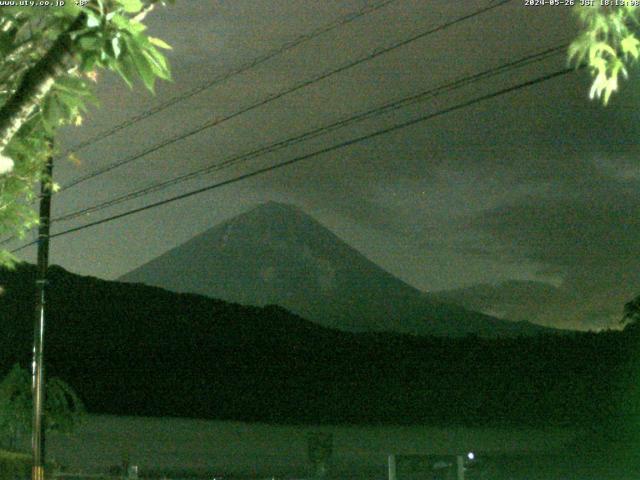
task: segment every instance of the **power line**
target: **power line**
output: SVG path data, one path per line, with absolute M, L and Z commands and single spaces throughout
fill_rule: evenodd
M 330 71 L 319 75 L 266 98 L 219 119 L 213 119 L 196 128 L 182 134 L 177 135 L 148 148 L 141 152 L 125 159 L 117 161 L 109 165 L 77 178 L 61 188 L 60 192 L 64 191 L 88 180 L 109 172 L 177 142 L 220 124 L 311 85 L 389 52 L 467 20 L 502 6 L 513 0 L 501 0 L 501 1 L 444 23 L 387 47 L 379 48 L 364 56 Z
M 210 88 L 231 78 L 254 68 L 304 43 L 324 34 L 389 5 L 398 0 L 385 0 L 376 4 L 366 6 L 358 11 L 352 12 L 338 19 L 284 44 L 279 47 L 251 60 L 236 68 L 217 76 L 210 80 L 181 94 L 175 96 L 158 105 L 97 134 L 90 138 L 71 147 L 63 152 L 61 157 L 83 149 L 92 144 L 102 140 L 130 126 L 154 115 L 172 106 L 196 95 Z
M 293 87 L 268 97 L 241 110 L 220 119 L 207 122 L 201 126 L 188 132 L 173 137 L 151 147 L 142 152 L 75 179 L 61 188 L 59 193 L 86 181 L 125 165 L 172 144 L 196 134 L 206 129 L 213 127 L 242 114 L 276 100 L 305 87 L 318 82 L 353 67 L 432 34 L 446 29 L 459 23 L 499 7 L 508 3 L 513 0 L 503 0 L 497 3 L 462 16 L 415 35 L 385 48 L 379 48 L 367 55 L 328 72 L 298 84 Z M 327 26 L 319 31 L 327 31 L 339 24 L 347 23 L 372 11 L 383 7 L 395 0 L 388 0 L 367 9 L 362 10 L 350 16 L 345 17 L 337 22 L 335 26 Z M 15 237 L 10 237 L 0 242 L 0 246 L 9 242 Z M 292 43 L 298 44 L 302 43 L 301 37 Z M 321 33 L 311 33 L 309 37 L 318 35 Z
M 352 115 L 332 123 L 242 154 L 233 156 L 224 160 L 165 181 L 158 182 L 89 207 L 70 212 L 53 219 L 56 222 L 71 220 L 80 216 L 102 210 L 139 197 L 160 191 L 183 182 L 229 167 L 238 163 L 259 157 L 347 126 L 368 119 L 423 101 L 497 75 L 541 61 L 564 51 L 567 45 L 562 45 L 546 49 L 500 65 L 475 74 L 466 76 L 431 89 L 407 96 L 367 111 Z
M 360 142 L 399 130 L 478 103 L 487 100 L 550 80 L 574 72 L 574 68 L 568 68 L 550 73 L 489 94 L 486 94 L 444 109 L 361 136 L 290 159 L 290 160 L 266 167 L 223 181 L 141 207 L 137 208 L 76 227 L 65 230 L 51 235 L 51 238 L 55 238 L 119 219 L 196 195 L 228 185 L 294 164 L 307 159 L 356 144 Z M 12 250 L 11 253 L 15 253 L 36 243 L 35 241 Z

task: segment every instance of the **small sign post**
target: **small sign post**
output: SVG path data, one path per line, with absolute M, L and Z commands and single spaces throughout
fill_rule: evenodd
M 396 458 L 395 455 L 391 454 L 388 457 L 388 476 L 389 480 L 397 480 L 396 462 Z
M 464 476 L 465 468 L 465 457 L 462 455 L 457 455 L 456 460 L 457 458 L 457 480 L 464 480 L 465 474 Z

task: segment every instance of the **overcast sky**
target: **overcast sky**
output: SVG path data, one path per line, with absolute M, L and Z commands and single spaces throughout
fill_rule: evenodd
M 302 208 L 379 265 L 421 290 L 434 291 L 516 279 L 548 282 L 558 287 L 557 294 L 547 306 L 532 297 L 528 305 L 533 321 L 573 328 L 598 328 L 616 323 L 624 303 L 640 291 L 639 263 L 640 165 L 638 158 L 640 84 L 636 78 L 626 83 L 607 108 L 588 100 L 589 80 L 585 72 L 577 72 L 526 88 L 260 176 L 54 240 L 51 260 L 74 272 L 114 279 L 222 221 L 266 200 L 286 201 Z M 380 105 L 569 41 L 577 32 L 569 7 L 526 7 L 523 0 L 517 0 L 379 56 L 63 192 L 54 198 L 54 217 L 306 131 Z M 156 96 L 128 88 L 110 75 L 102 75 L 97 90 L 102 105 L 87 116 L 82 127 L 65 131 L 59 147 L 65 149 L 354 11 L 380 2 L 373 0 L 183 0 L 148 17 L 151 33 L 170 42 L 174 82 L 158 85 Z M 298 83 L 497 1 L 398 0 L 212 87 L 78 152 L 80 165 L 61 158 L 56 164 L 55 177 L 62 184 L 216 118 L 222 118 Z M 566 54 L 562 54 L 292 147 L 54 227 L 56 232 L 191 190 L 466 101 L 566 67 Z M 35 248 L 22 251 L 26 259 L 34 259 Z

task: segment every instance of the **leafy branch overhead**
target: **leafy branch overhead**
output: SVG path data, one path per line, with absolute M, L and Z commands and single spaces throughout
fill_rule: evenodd
M 629 5 L 613 7 L 589 6 L 582 5 L 574 7 L 582 28 L 579 34 L 571 44 L 568 51 L 569 61 L 578 66 L 587 65 L 593 78 L 590 94 L 590 98 L 599 98 L 606 106 L 612 93 L 618 89 L 620 76 L 628 78 L 628 66 L 637 61 L 640 54 L 640 42 L 636 34 L 640 25 L 639 19 L 640 7 Z
M 50 144 L 60 126 L 80 124 L 88 103 L 96 103 L 90 87 L 91 81 L 96 81 L 98 69 L 107 69 L 118 73 L 130 88 L 137 80 L 153 92 L 156 78 L 170 80 L 169 65 L 160 50 L 170 48 L 165 42 L 146 34 L 145 17 L 157 4 L 165 4 L 165 0 L 91 0 L 85 7 L 79 7 L 73 2 L 66 2 L 65 6 L 53 9 L 43 9 L 23 7 L 3 7 L 0 11 L 0 236 L 13 235 L 21 236 L 37 222 L 30 204 L 35 197 L 34 186 L 41 178 L 42 167 L 50 151 Z M 0 252 L 0 264 L 6 264 L 13 258 L 6 252 Z

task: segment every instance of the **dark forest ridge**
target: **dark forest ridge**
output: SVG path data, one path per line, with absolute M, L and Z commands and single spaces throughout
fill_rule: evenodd
M 154 287 L 109 281 L 75 275 L 59 267 L 51 267 L 46 336 L 47 372 L 67 380 L 82 395 L 90 412 L 126 415 L 169 416 L 289 423 L 395 423 L 437 425 L 577 425 L 606 419 L 612 411 L 619 419 L 638 410 L 637 379 L 637 336 L 632 328 L 621 332 L 547 334 L 530 337 L 485 339 L 475 336 L 462 338 L 424 337 L 386 333 L 352 333 L 320 327 L 277 306 L 247 307 L 192 294 L 178 294 Z M 15 361 L 29 364 L 33 334 L 35 267 L 21 263 L 15 272 L 0 270 L 0 283 L 6 290 L 0 297 L 0 368 L 4 374 Z
M 349 331 L 389 331 L 422 335 L 462 336 L 472 334 L 483 336 L 509 336 L 538 334 L 547 328 L 524 321 L 514 322 L 500 319 L 445 302 L 436 296 L 424 293 L 402 281 L 369 260 L 303 211 L 288 204 L 268 202 L 214 227 L 121 277 L 121 281 L 153 285 L 177 292 L 199 294 L 242 304 L 262 306 L 275 304 L 323 326 Z

